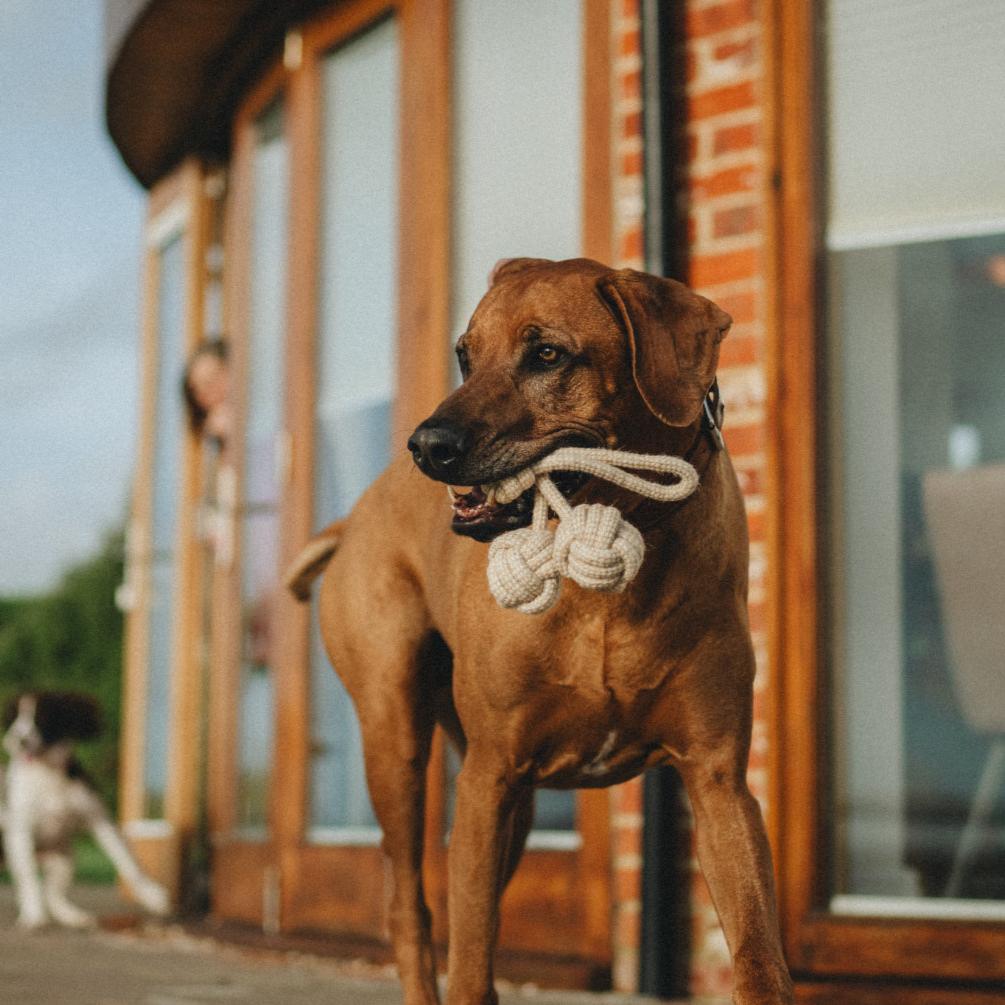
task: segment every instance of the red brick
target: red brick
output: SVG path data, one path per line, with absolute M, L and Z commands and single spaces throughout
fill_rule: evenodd
M 622 177 L 632 177 L 641 175 L 643 168 L 643 157 L 641 149 L 627 153 L 621 157 L 621 171 Z
M 759 495 L 763 493 L 764 479 L 764 474 L 760 467 L 751 465 L 749 461 L 759 462 L 763 460 L 760 454 L 741 458 L 734 454 L 734 460 L 738 468 L 737 473 L 741 488 L 745 496 Z M 727 411 L 726 428 L 729 429 L 729 420 Z
M 641 112 L 634 112 L 625 115 L 622 121 L 622 135 L 624 139 L 633 139 L 642 136 L 642 117 Z
M 732 0 L 715 5 L 687 12 L 686 30 L 689 37 L 706 36 L 745 25 L 756 20 L 755 0 Z
M 621 56 L 632 56 L 640 53 L 640 34 L 638 30 L 629 30 L 621 34 L 619 49 Z
M 698 288 L 710 287 L 752 277 L 758 274 L 760 267 L 760 257 L 758 249 L 743 249 L 715 255 L 697 255 L 692 258 L 690 270 L 691 285 Z
M 622 5 L 622 17 L 626 19 L 634 19 L 638 18 L 639 11 L 638 6 L 638 0 L 623 0 Z
M 741 292 L 722 297 L 717 300 L 718 305 L 724 310 L 731 315 L 734 325 L 750 324 L 756 321 L 758 316 L 758 302 L 756 294 L 752 292 Z
M 708 118 L 728 112 L 754 107 L 757 99 L 756 87 L 753 81 L 744 81 L 708 91 L 688 98 L 688 114 L 691 121 Z
M 620 82 L 620 90 L 622 98 L 627 99 L 638 98 L 641 94 L 641 72 L 638 70 L 633 70 L 621 75 Z
M 624 260 L 635 260 L 641 258 L 643 254 L 643 237 L 641 227 L 635 227 L 623 234 L 621 239 L 620 258 Z
M 730 366 L 755 365 L 761 361 L 761 339 L 751 335 L 738 336 L 730 334 L 722 344 L 720 351 L 720 367 Z M 721 301 L 717 301 L 719 306 L 723 306 Z
M 757 43 L 755 38 L 749 38 L 743 41 L 722 43 L 713 48 L 713 58 L 718 61 L 727 60 L 734 60 L 741 65 L 748 65 L 752 63 L 757 53 Z
M 749 538 L 753 541 L 762 542 L 766 540 L 766 514 L 762 511 L 749 513 L 747 518 Z
M 768 625 L 766 605 L 762 602 L 756 602 L 748 605 L 748 612 L 750 620 L 750 625 L 752 632 L 763 632 L 767 630 Z
M 726 126 L 716 130 L 713 135 L 713 155 L 718 156 L 724 154 L 757 147 L 760 140 L 760 131 L 757 123 L 747 123 L 730 126 Z
M 638 911 L 622 911 L 618 914 L 615 938 L 616 945 L 629 948 L 636 948 L 640 945 L 641 929 L 641 917 Z
M 718 238 L 751 233 L 757 229 L 760 221 L 759 213 L 756 206 L 749 205 L 729 208 L 715 212 L 713 216 L 713 237 Z
M 735 457 L 757 455 L 763 452 L 765 443 L 765 432 L 764 427 L 761 423 L 731 427 L 727 421 L 724 428 L 724 435 L 730 454 Z
M 759 170 L 754 164 L 748 164 L 727 168 L 708 175 L 693 178 L 691 182 L 691 192 L 693 200 L 703 200 L 725 195 L 754 191 L 759 181 Z
M 642 847 L 642 825 L 640 820 L 639 824 L 634 826 L 627 826 L 620 823 L 614 830 L 614 852 L 615 856 L 631 854 L 640 854 Z
M 616 812 L 625 813 L 642 813 L 643 806 L 641 778 L 636 778 L 622 784 L 615 789 L 616 797 Z
M 629 868 L 622 867 L 614 869 L 615 899 L 622 902 L 639 898 L 641 894 L 641 868 L 637 866 Z

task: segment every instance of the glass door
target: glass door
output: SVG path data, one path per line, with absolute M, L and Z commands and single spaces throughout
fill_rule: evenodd
M 322 148 L 321 219 L 314 480 L 314 510 L 322 524 L 346 515 L 360 494 L 389 463 L 391 446 L 391 419 L 396 389 L 397 344 L 398 126 L 399 48 L 397 20 L 391 16 L 327 54 L 322 66 Z M 350 699 L 323 652 L 316 610 L 312 619 L 311 674 L 311 754 L 309 840 L 318 843 L 375 844 L 381 839 L 366 789 L 358 724 Z
M 251 231 L 249 320 L 244 351 L 244 402 L 239 464 L 237 512 L 238 559 L 240 571 L 240 680 L 238 692 L 236 827 L 248 837 L 264 838 L 269 827 L 269 795 L 273 753 L 276 624 L 275 616 L 279 571 L 279 524 L 285 441 L 283 417 L 284 385 L 286 240 L 288 181 L 283 99 L 279 96 L 255 118 L 252 175 L 253 222 Z
M 290 446 L 285 417 L 288 304 L 289 139 L 288 100 L 279 74 L 272 74 L 254 90 L 238 118 L 226 221 L 227 283 L 224 292 L 224 324 L 230 347 L 236 425 L 220 456 L 216 492 L 222 527 L 215 548 L 217 579 L 213 619 L 213 663 L 209 745 L 210 827 L 215 848 L 212 870 L 213 908 L 218 916 L 261 924 L 269 932 L 280 927 L 280 874 L 276 857 L 276 736 L 278 680 L 282 670 L 280 602 L 282 508 L 289 474 Z

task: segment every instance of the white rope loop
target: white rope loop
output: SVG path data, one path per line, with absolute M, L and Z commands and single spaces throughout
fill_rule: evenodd
M 623 518 L 617 507 L 586 503 L 573 508 L 547 475 L 555 471 L 579 471 L 598 477 L 643 496 L 668 503 L 689 497 L 699 485 L 697 471 L 681 457 L 627 453 L 608 449 L 567 447 L 560 449 L 514 475 L 488 487 L 489 495 L 502 505 L 512 501 L 533 486 L 536 490 L 532 526 L 500 535 L 489 548 L 488 575 L 490 591 L 502 606 L 531 614 L 542 613 L 554 604 L 560 592 L 560 576 L 570 578 L 582 587 L 603 592 L 621 592 L 636 577 L 644 558 L 644 541 L 640 532 Z M 674 475 L 678 480 L 666 486 L 627 472 L 626 468 Z M 560 520 L 554 533 L 547 526 L 549 507 Z

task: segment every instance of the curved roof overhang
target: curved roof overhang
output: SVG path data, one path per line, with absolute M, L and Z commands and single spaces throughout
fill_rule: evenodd
M 335 4 L 330 0 L 105 0 L 106 93 L 105 110 L 107 128 L 127 167 L 143 185 L 149 188 L 191 153 L 211 160 L 227 158 L 233 114 L 247 88 L 280 51 L 285 33 L 319 7 Z

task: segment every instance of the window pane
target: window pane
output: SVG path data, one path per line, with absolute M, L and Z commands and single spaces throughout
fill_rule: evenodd
M 279 457 L 283 418 L 283 373 L 288 167 L 282 102 L 278 100 L 257 119 L 253 171 L 253 212 L 251 251 L 247 401 L 243 450 L 243 482 L 240 506 L 242 641 L 239 711 L 237 821 L 244 828 L 264 829 L 267 821 L 268 792 L 273 752 L 273 609 L 278 577 Z
M 529 256 L 562 259 L 581 254 L 582 179 L 582 21 L 580 0 L 513 0 L 488 5 L 480 0 L 458 0 L 454 3 L 456 54 L 453 100 L 455 109 L 453 338 L 463 331 L 476 304 L 485 291 L 490 270 L 500 258 Z
M 391 411 L 395 393 L 398 201 L 398 43 L 396 22 L 388 19 L 328 55 L 323 70 L 323 185 L 315 471 L 315 512 L 321 522 L 346 514 L 360 494 L 386 466 L 389 460 Z M 351 701 L 324 654 L 316 616 L 312 619 L 311 786 L 310 821 L 314 828 L 376 828 L 365 784 L 359 729 Z
M 173 639 L 175 556 L 182 451 L 185 437 L 183 403 L 177 384 L 184 365 L 184 286 L 185 240 L 180 234 L 164 245 L 158 254 L 157 314 L 157 377 L 152 475 L 151 563 L 148 582 L 148 641 L 146 691 L 144 774 L 144 817 L 155 819 L 163 816 L 169 752 L 170 688 Z
M 456 48 L 453 94 L 455 113 L 453 303 L 451 342 L 464 330 L 477 303 L 486 290 L 488 276 L 498 259 L 513 257 L 571 258 L 581 254 L 583 107 L 582 5 L 580 0 L 513 0 L 490 5 L 477 0 L 458 0 L 454 3 Z M 575 792 L 540 791 L 536 801 L 535 826 L 550 830 L 575 829 Z
M 833 561 L 836 686 L 836 908 L 875 910 L 856 898 L 886 898 L 892 909 L 939 914 L 938 900 L 1005 901 L 1005 689 L 1000 656 L 1005 640 L 998 589 L 1005 549 L 1005 234 L 845 252 L 831 255 L 833 421 L 832 465 L 836 527 Z M 1005 911 L 1001 906 L 956 907 L 965 912 Z

